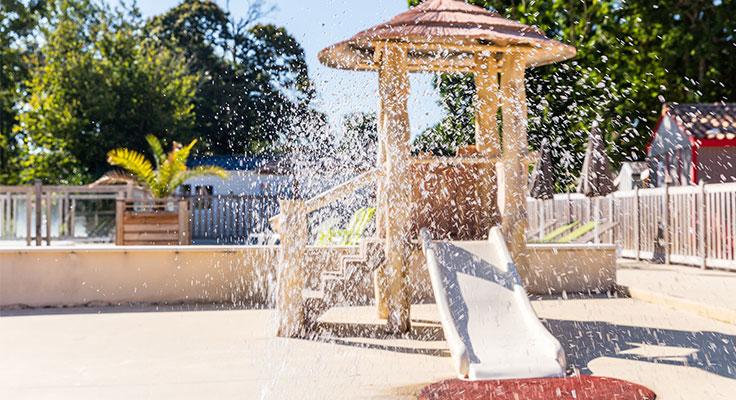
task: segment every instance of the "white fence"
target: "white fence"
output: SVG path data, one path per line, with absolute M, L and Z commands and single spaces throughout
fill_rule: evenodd
M 595 236 L 594 242 L 616 243 L 621 246 L 622 256 L 627 257 L 710 267 L 736 269 L 736 183 L 670 187 L 617 192 L 606 197 L 587 198 L 579 194 L 556 195 L 552 200 L 528 200 L 529 229 L 541 237 L 558 227 L 573 221 L 598 221 L 597 226 L 614 225 L 612 229 Z

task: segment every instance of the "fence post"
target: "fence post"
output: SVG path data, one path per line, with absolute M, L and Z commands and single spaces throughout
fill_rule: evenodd
M 46 238 L 47 246 L 50 246 L 51 242 L 51 232 L 52 208 L 51 204 L 52 200 L 52 195 L 50 191 L 46 195 Z
M 36 179 L 34 182 L 35 204 L 34 202 L 35 219 L 34 223 L 35 227 L 35 244 L 40 247 L 42 243 L 42 228 L 41 230 L 42 222 L 42 182 L 40 179 Z
M 634 235 L 636 259 L 638 261 L 640 261 L 640 215 L 639 192 L 639 187 L 634 188 L 634 224 L 635 228 Z
M 594 243 L 599 245 L 600 241 L 599 233 L 600 213 L 600 197 L 595 197 L 594 200 L 595 201 L 593 209 L 594 214 Z
M 607 196 L 609 205 L 608 209 L 608 213 L 607 220 L 610 224 L 615 222 L 614 202 L 614 194 L 612 193 Z M 619 230 L 615 227 L 611 229 L 610 228 L 608 237 L 610 243 L 616 243 L 617 241 L 615 240 L 614 231 Z
M 542 199 L 538 200 L 537 200 L 539 212 L 539 240 L 541 243 L 544 237 L 544 233 L 546 224 L 545 213 L 545 204 L 546 200 Z
M 72 238 L 73 237 L 75 236 L 76 212 L 76 200 L 73 196 L 71 199 L 70 212 L 70 217 L 69 234 Z
M 178 223 L 179 227 L 178 232 L 179 236 L 178 240 L 180 245 L 191 245 L 191 240 L 190 223 L 189 200 L 187 199 L 178 199 Z
M 707 254 L 707 248 L 706 239 L 707 231 L 706 227 L 707 221 L 707 203 L 705 193 L 705 184 L 703 180 L 699 180 L 699 188 L 697 197 L 698 205 L 697 217 L 698 219 L 698 246 L 699 250 L 698 252 L 702 258 L 700 268 L 705 269 L 706 268 Z
M 671 234 L 670 230 L 672 225 L 670 220 L 670 216 L 669 191 L 670 185 L 666 183 L 664 189 L 664 221 L 664 230 L 663 234 L 664 238 L 664 249 L 665 265 L 670 265 L 670 242 Z
M 126 185 L 126 189 L 124 195 L 124 197 L 128 199 L 132 199 L 133 197 L 133 193 L 134 187 L 132 182 L 127 182 Z
M 32 218 L 31 203 L 32 205 L 32 193 L 30 189 L 26 193 L 26 238 L 27 246 L 31 246 L 32 240 L 31 230 Z
M 119 196 L 116 200 L 116 232 L 115 245 L 124 245 L 124 222 L 125 204 L 125 200 Z

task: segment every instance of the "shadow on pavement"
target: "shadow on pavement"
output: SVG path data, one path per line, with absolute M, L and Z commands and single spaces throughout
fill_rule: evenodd
M 584 374 L 592 374 L 588 367 L 589 362 L 600 357 L 607 357 L 698 368 L 727 378 L 736 379 L 736 336 L 710 331 L 686 331 L 619 325 L 598 321 L 578 321 L 547 319 L 542 322 L 560 342 L 565 350 L 568 363 L 576 367 Z

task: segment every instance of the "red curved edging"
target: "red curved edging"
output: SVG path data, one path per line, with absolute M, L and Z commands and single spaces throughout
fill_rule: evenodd
M 612 378 L 584 375 L 565 378 L 545 378 L 469 381 L 454 379 L 438 382 L 425 387 L 419 392 L 419 399 L 427 400 L 458 399 L 530 400 L 566 399 L 583 400 L 653 400 L 657 397 L 650 389 L 627 381 Z

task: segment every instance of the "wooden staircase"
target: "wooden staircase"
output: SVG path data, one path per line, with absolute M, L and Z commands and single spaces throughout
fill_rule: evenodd
M 342 306 L 365 305 L 370 304 L 373 297 L 373 272 L 385 262 L 384 244 L 385 239 L 370 237 L 360 239 L 358 254 L 344 255 L 340 256 L 339 270 L 322 272 L 319 287 L 315 289 L 306 289 L 301 292 L 305 306 L 304 311 L 306 326 L 312 325 L 329 307 Z

